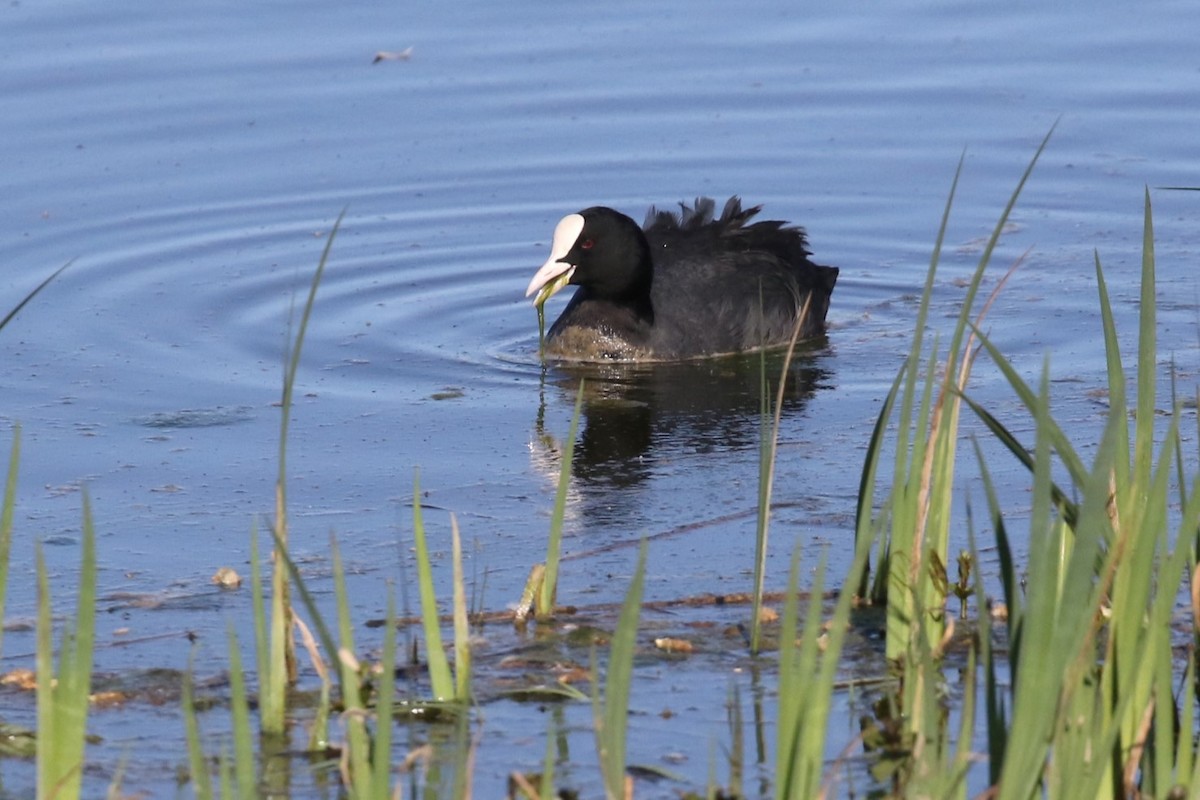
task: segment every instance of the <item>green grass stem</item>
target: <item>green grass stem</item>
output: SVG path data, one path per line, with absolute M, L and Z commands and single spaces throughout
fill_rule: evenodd
M 4 619 L 9 571 L 15 501 L 20 455 L 20 445 L 21 429 L 19 423 L 13 426 L 13 436 L 2 504 L 0 502 L 0 623 Z M 0 624 L 0 654 L 3 654 L 3 624 Z
M 853 591 L 845 589 L 839 593 L 830 618 L 823 645 L 821 641 L 826 558 L 823 552 L 810 589 L 801 632 L 799 581 L 799 551 L 798 547 L 792 554 L 787 594 L 780 626 L 779 675 L 774 795 L 777 799 L 826 796 L 830 788 L 825 783 L 825 751 L 838 665 L 844 646 L 855 598 Z M 854 557 L 847 573 L 845 586 L 852 586 L 865 567 L 874 541 L 864 536 L 856 542 Z
M 52 273 L 30 292 L 0 320 L 0 331 L 15 318 L 20 311 L 54 280 L 74 262 L 68 262 Z
M 427 660 L 434 699 L 448 701 L 456 699 L 456 687 L 443 646 L 437 602 L 433 579 L 432 568 L 421 508 L 419 474 L 414 473 L 413 504 L 413 531 L 422 624 L 425 635 Z
M 575 405 L 568 433 L 563 445 L 559 480 L 551 519 L 544 572 L 536 598 L 536 617 L 541 618 L 548 618 L 554 615 L 559 568 L 561 556 L 563 527 L 567 498 L 570 485 L 574 448 L 585 388 L 585 381 L 581 379 L 578 387 Z
M 95 537 L 89 495 L 85 488 L 83 493 L 81 562 L 78 584 L 77 607 L 73 620 L 64 623 L 61 633 L 57 669 L 53 662 L 53 625 L 50 594 L 45 562 L 40 543 L 36 545 L 37 614 L 36 655 L 38 737 L 36 759 L 37 799 L 79 797 L 83 772 L 95 634 L 96 572 Z
M 193 669 L 194 659 L 189 659 L 189 666 L 182 683 L 181 698 L 182 713 L 184 718 L 190 780 L 196 800 L 211 800 L 213 796 L 212 781 L 202 744 L 196 708 Z
M 756 518 L 755 560 L 750 649 L 752 654 L 759 654 L 761 645 L 762 606 L 765 584 L 769 537 L 770 510 L 785 390 L 797 341 L 809 314 L 811 296 L 806 298 L 798 316 L 785 354 L 773 407 L 770 402 L 765 364 L 765 350 L 760 350 L 761 410 L 760 433 L 760 465 L 758 488 L 758 510 Z
M 231 622 L 227 627 L 227 635 L 230 670 L 230 701 L 233 747 L 233 771 L 238 798 L 250 798 L 258 796 L 258 783 L 255 748 L 247 690 L 242 664 L 240 645 Z
M 371 765 L 371 738 L 367 723 L 367 709 L 361 688 L 364 675 L 357 653 L 349 599 L 345 582 L 345 570 L 336 539 L 331 537 L 331 557 L 338 630 L 338 648 L 335 652 L 342 690 L 343 722 L 346 734 L 346 741 L 343 754 L 343 780 L 352 798 L 368 798 L 376 796 L 372 793 L 373 771 Z
M 455 697 L 466 702 L 471 696 L 472 657 L 468 609 L 462 560 L 462 549 L 461 538 L 456 516 L 450 514 L 452 551 L 453 613 L 455 665 Z
M 371 762 L 372 770 L 371 787 L 374 797 L 389 797 L 391 790 L 391 750 L 393 735 L 392 725 L 394 708 L 396 655 L 396 617 L 394 592 L 389 585 L 387 601 L 387 611 L 379 674 L 376 687 L 374 715 L 375 723 Z
M 294 388 L 307 327 L 310 320 L 318 289 L 336 237 L 346 212 L 344 208 L 331 229 L 314 275 L 294 339 L 289 336 L 281 400 L 281 415 L 278 456 L 278 472 L 275 496 L 274 538 L 286 549 L 288 544 L 286 485 L 288 435 L 292 410 Z M 271 668 L 268 673 L 269 680 L 295 684 L 297 677 L 294 638 L 292 634 L 292 612 L 287 570 L 281 567 L 277 550 L 273 557 L 270 647 Z M 282 735 L 285 727 L 286 707 L 272 703 L 262 714 L 263 733 Z M 284 697 L 284 691 L 279 688 L 272 688 L 274 697 Z
M 631 684 L 648 546 L 644 538 L 639 548 L 637 564 L 610 644 L 610 651 L 602 698 L 599 688 L 599 680 L 593 663 L 593 720 L 599 761 L 607 800 L 624 800 L 626 796 L 626 742 Z

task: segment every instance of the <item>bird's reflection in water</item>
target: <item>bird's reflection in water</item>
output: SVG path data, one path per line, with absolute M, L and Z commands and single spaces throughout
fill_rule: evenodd
M 622 522 L 632 525 L 645 520 L 641 488 L 658 473 L 697 470 L 696 489 L 710 495 L 724 488 L 700 483 L 714 477 L 703 456 L 758 448 L 761 433 L 764 362 L 770 401 L 773 405 L 785 354 L 779 350 L 762 357 L 756 353 L 684 363 L 551 365 L 544 370 L 541 400 L 535 423 L 534 461 L 547 477 L 557 481 L 566 426 L 545 422 L 546 405 L 571 407 L 582 380 L 585 388 L 572 464 L 572 515 L 581 514 L 589 522 Z M 804 343 L 792 357 L 783 401 L 782 418 L 785 433 L 791 420 L 799 416 L 809 398 L 832 380 L 832 358 L 823 338 Z

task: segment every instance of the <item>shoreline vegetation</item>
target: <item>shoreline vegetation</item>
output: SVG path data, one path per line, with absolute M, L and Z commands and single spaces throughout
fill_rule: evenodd
M 914 324 L 912 343 L 872 431 L 863 465 L 852 561 L 846 575 L 829 575 L 822 555 L 803 594 L 799 549 L 790 555 L 786 591 L 765 590 L 775 446 L 791 348 L 775 388 L 763 362 L 757 544 L 744 555 L 755 580 L 740 598 L 680 598 L 680 604 L 718 602 L 741 617 L 740 634 L 723 640 L 776 685 L 754 694 L 759 776 L 751 787 L 740 686 L 713 700 L 729 721 L 724 753 L 709 752 L 707 784 L 680 783 L 666 770 L 637 765 L 627 752 L 630 698 L 645 651 L 687 658 L 695 644 L 683 636 L 649 636 L 641 618 L 643 586 L 654 548 L 641 541 L 624 602 L 603 609 L 558 606 L 562 528 L 583 384 L 565 443 L 545 562 L 534 566 L 516 611 L 492 612 L 471 605 L 457 519 L 449 516 L 453 597 L 437 598 L 418 480 L 413 478 L 412 528 L 418 575 L 419 616 L 398 618 L 393 588 L 387 587 L 387 616 L 365 627 L 383 627 L 382 643 L 367 651 L 356 641 L 337 540 L 330 541 L 336 615 L 326 620 L 288 550 L 286 461 L 290 399 L 309 316 L 342 217 L 334 224 L 291 340 L 284 374 L 275 517 L 266 525 L 272 554 L 262 561 L 257 528 L 249 535 L 255 674 L 243 675 L 243 645 L 229 629 L 227 685 L 217 698 L 187 670 L 178 689 L 187 751 L 179 753 L 181 794 L 204 798 L 291 796 L 294 770 L 319 762 L 327 794 L 357 798 L 470 797 L 487 705 L 498 693 L 474 683 L 482 666 L 473 639 L 490 626 L 515 625 L 585 659 L 507 691 L 503 696 L 534 703 L 546 754 L 541 764 L 514 764 L 508 782 L 509 798 L 663 795 L 642 780 L 666 780 L 679 797 L 1162 798 L 1200 796 L 1200 738 L 1195 654 L 1200 624 L 1200 475 L 1190 474 L 1175 391 L 1165 421 L 1159 410 L 1153 224 L 1149 190 L 1145 197 L 1137 353 L 1121 353 L 1100 254 L 1095 255 L 1097 305 L 1107 360 L 1107 420 L 1098 446 L 1071 441 L 1052 413 L 1048 356 L 1035 382 L 1025 380 L 987 336 L 987 310 L 1017 266 L 996 282 L 991 297 L 978 295 L 1002 231 L 1051 134 L 1046 135 L 996 223 L 949 336 L 927 329 L 929 305 L 958 180 L 951 187 Z M 87 722 L 93 691 L 96 544 L 86 491 L 76 612 L 56 626 L 40 548 L 37 566 L 36 732 L 7 729 L 0 760 L 35 759 L 37 798 L 81 797 L 87 761 Z M 959 434 L 964 411 L 1029 472 L 1028 558 L 1019 562 L 980 439 Z M 591 704 L 598 775 L 583 777 L 564 747 L 563 704 Z M 0 521 L 0 619 L 4 609 L 20 456 L 21 429 L 14 425 Z M 883 632 L 886 661 L 877 676 L 851 681 L 843 676 L 847 639 L 870 627 Z M 1020 409 L 1004 418 L 971 397 L 970 373 L 981 356 L 1002 373 Z M 957 473 L 978 469 L 983 514 L 967 512 L 966 550 L 950 553 Z M 988 598 L 977 574 L 982 548 L 998 554 L 1002 597 Z M 854 737 L 836 717 L 851 692 L 869 700 Z M 422 726 L 424 745 L 397 748 L 399 725 Z M 123 764 L 103 765 L 112 797 L 122 796 Z M 63 266 L 0 320 L 0 330 L 62 271 Z M 209 725 L 228 733 L 203 736 Z

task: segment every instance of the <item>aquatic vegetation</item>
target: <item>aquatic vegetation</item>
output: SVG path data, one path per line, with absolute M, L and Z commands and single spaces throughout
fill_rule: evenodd
M 0 501 L 0 654 L 3 653 L 3 621 L 6 602 L 12 537 L 13 517 L 20 456 L 20 440 L 21 430 L 19 425 L 14 425 L 12 442 L 3 497 Z
M 811 296 L 804 300 L 784 357 L 774 403 L 770 403 L 765 349 L 759 350 L 761 407 L 760 414 L 760 437 L 758 499 L 756 522 L 753 599 L 750 643 L 751 653 L 758 654 L 761 647 L 761 631 L 769 533 L 770 508 L 783 406 L 787 381 L 796 345 L 804 328 L 809 314 Z
M 626 736 L 630 689 L 633 678 L 633 664 L 648 548 L 644 539 L 639 547 L 638 560 L 611 641 L 603 697 L 599 688 L 600 680 L 593 652 L 592 683 L 593 724 L 606 797 L 610 800 L 620 800 L 631 796 L 632 790 L 626 786 L 631 780 L 626 773 Z
M 759 526 L 751 638 L 714 636 L 704 644 L 748 659 L 758 681 L 752 722 L 743 717 L 737 678 L 727 692 L 729 786 L 718 789 L 712 753 L 706 796 L 825 797 L 870 769 L 870 793 L 898 797 L 1094 798 L 1192 796 L 1200 792 L 1195 650 L 1200 629 L 1200 480 L 1184 447 L 1179 398 L 1159 409 L 1153 213 L 1145 195 L 1138 336 L 1133 370 L 1121 347 L 1100 255 L 1095 257 L 1100 332 L 1105 342 L 1108 408 L 1089 464 L 1052 412 L 1049 358 L 1033 383 L 1025 379 L 983 328 L 975 298 L 998 235 L 1037 159 L 1039 148 L 1002 215 L 970 283 L 947 350 L 925 346 L 929 296 L 958 179 L 956 175 L 938 237 L 908 359 L 892 383 L 866 450 L 853 561 L 832 594 L 823 554 L 802 594 L 799 548 L 792 555 L 780 622 L 762 616 L 771 489 L 787 356 L 773 406 L 764 369 L 758 494 Z M 622 605 L 582 613 L 554 608 L 564 513 L 583 389 L 581 384 L 562 461 L 543 582 L 535 587 L 538 633 L 505 655 L 548 648 L 556 666 L 502 694 L 491 685 L 489 653 L 473 651 L 470 625 L 513 633 L 509 610 L 468 616 L 458 519 L 449 516 L 453 612 L 439 615 L 431 553 L 439 545 L 424 524 L 420 484 L 414 479 L 412 517 L 421 608 L 419 620 L 397 620 L 390 586 L 378 654 L 358 641 L 338 542 L 330 537 L 329 564 L 337 619 L 329 625 L 287 549 L 285 508 L 272 529 L 275 565 L 269 605 L 255 531 L 249 545 L 258 686 L 255 696 L 243 671 L 240 644 L 231 627 L 227 640 L 229 682 L 220 699 L 198 698 L 189 668 L 180 700 L 188 778 L 196 798 L 291 794 L 289 744 L 299 715 L 312 727 L 306 757 L 349 797 L 471 796 L 482 715 L 470 706 L 500 696 L 556 709 L 589 702 L 596 752 L 593 788 L 611 798 L 629 797 L 638 771 L 630 768 L 630 700 L 639 687 L 639 643 L 655 620 L 643 619 L 643 597 L 650 557 L 643 540 Z M 90 500 L 84 491 L 80 572 L 74 617 L 62 624 L 56 649 L 46 566 L 37 546 L 36 796 L 74 798 L 83 793 L 96 602 L 96 552 Z M 887 658 L 866 689 L 872 713 L 856 738 L 842 730 L 846 642 L 869 628 L 870 603 L 882 606 Z M 533 734 L 546 737 L 539 763 L 513 765 L 510 796 L 568 796 L 581 774 L 565 744 L 569 726 L 552 710 Z M 971 512 L 957 585 L 948 578 L 951 496 L 956 490 L 961 406 L 979 426 L 970 442 L 986 510 L 980 530 Z M 985 448 L 997 442 L 1029 471 L 1028 557 L 1019 565 Z M 299 629 L 319 682 L 319 698 L 297 716 L 296 691 L 289 694 L 284 643 Z M 1001 373 L 1017 401 L 1003 416 L 972 397 L 968 378 L 980 354 Z M 0 612 L 6 587 L 21 431 L 15 426 L 0 519 Z M 397 630 L 411 624 L 424 632 L 428 688 L 416 657 L 398 666 Z M 996 550 L 1003 603 L 988 598 L 978 571 L 980 544 Z M 764 779 L 749 787 L 743 734 L 751 725 Z M 200 724 L 203 715 L 222 730 L 216 759 L 205 753 Z M 291 386 L 316 281 L 292 349 L 285 387 Z M 281 585 L 302 602 L 307 622 L 277 598 Z M 946 606 L 953 595 L 972 612 L 957 626 Z M 443 624 L 453 626 L 453 664 L 443 641 Z M 591 654 L 591 669 L 568 663 L 580 651 Z M 774 695 L 776 714 L 761 714 L 762 697 Z M 285 502 L 282 444 L 277 502 Z M 276 737 L 274 714 L 292 702 Z M 417 689 L 398 699 L 402 680 Z M 570 681 L 591 680 L 586 694 Z M 513 669 L 533 673 L 532 659 Z M 864 751 L 854 767 L 846 753 Z
M 287 458 L 288 434 L 292 411 L 294 387 L 305 336 L 318 289 L 339 229 L 346 213 L 344 208 L 331 229 L 314 274 L 294 339 L 289 336 L 282 389 L 277 477 L 275 492 L 275 514 L 272 527 L 273 536 L 278 542 L 273 559 L 269 646 L 269 659 L 266 663 L 266 673 L 260 673 L 260 718 L 264 733 L 277 736 L 284 734 L 286 722 L 286 689 L 297 681 L 297 672 L 294 639 L 291 634 L 293 621 L 287 570 L 280 564 L 281 552 L 288 548 L 287 504 Z
M 453 700 L 456 693 L 456 685 L 443 647 L 436 595 L 433 583 L 432 570 L 421 508 L 419 478 L 414 475 L 413 498 L 413 532 L 417 565 L 417 571 L 423 629 L 425 634 L 426 654 L 433 696 L 441 700 Z
M 568 492 L 570 484 L 575 442 L 582 406 L 585 387 L 585 381 L 581 379 L 577 392 L 574 410 L 567 437 L 564 441 L 561 461 L 559 481 L 557 486 L 548 539 L 544 573 L 537 596 L 536 613 L 539 618 L 546 618 L 553 616 L 557 591 L 558 575 L 561 553 L 562 532 Z
M 37 696 L 37 798 L 79 797 L 85 763 L 84 755 L 95 636 L 96 570 L 95 536 L 89 497 L 85 489 L 83 496 L 81 560 L 75 617 L 63 625 L 57 650 L 57 668 L 54 663 L 53 626 L 48 576 L 40 542 L 35 549 L 38 593 L 37 610 L 36 692 Z
M 787 593 L 780 631 L 779 672 L 774 796 L 778 798 L 817 797 L 826 778 L 825 755 L 830 713 L 841 654 L 855 598 L 852 592 L 841 591 L 828 625 L 827 639 L 822 643 L 823 588 L 826 571 L 824 557 L 817 568 L 800 629 L 799 550 L 792 554 Z M 870 540 L 860 540 L 848 575 L 853 576 L 864 567 L 870 550 Z
M 2 330 L 16 317 L 19 312 L 41 292 L 70 266 L 72 262 L 67 262 L 48 276 L 33 289 L 22 298 L 0 321 L 0 330 Z

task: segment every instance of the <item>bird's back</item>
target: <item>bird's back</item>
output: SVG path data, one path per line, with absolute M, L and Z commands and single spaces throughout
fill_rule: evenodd
M 787 342 L 807 302 L 801 336 L 811 336 L 822 332 L 831 294 L 839 270 L 811 263 L 803 229 L 777 221 L 750 222 L 761 207 L 742 208 L 738 197 L 731 197 L 717 218 L 713 200 L 700 197 L 693 207 L 682 206 L 678 214 L 650 209 L 644 228 L 654 264 L 654 282 L 650 293 L 656 316 L 651 344 L 656 352 L 674 351 L 673 358 L 748 350 Z

